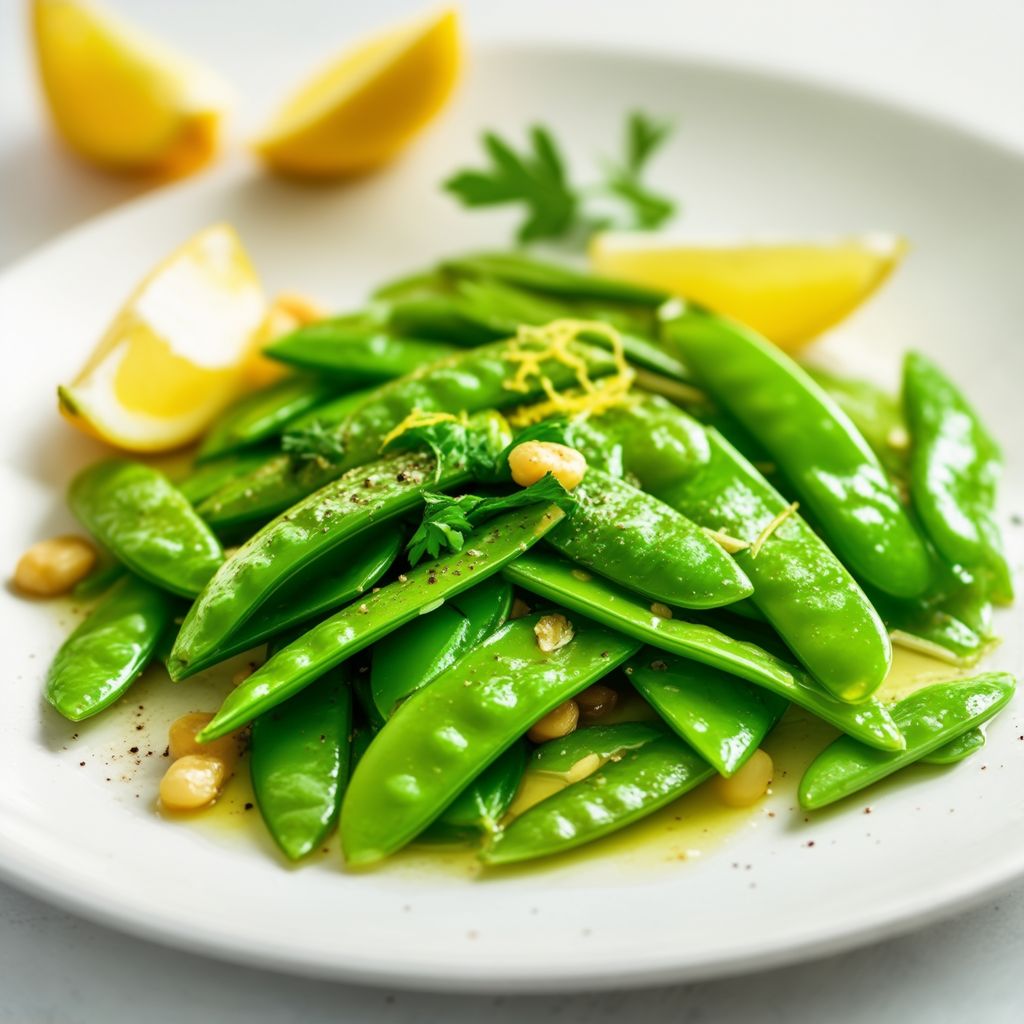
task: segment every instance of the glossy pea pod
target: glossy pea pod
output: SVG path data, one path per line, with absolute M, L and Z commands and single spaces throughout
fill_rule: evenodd
M 700 383 L 762 443 L 800 497 L 821 524 L 830 544 L 859 577 L 895 597 L 914 597 L 926 591 L 932 579 L 931 561 L 924 543 L 874 452 L 839 406 L 789 356 L 747 328 L 720 317 L 690 312 L 670 322 L 665 329 Z
M 97 463 L 84 470 L 73 480 L 69 490 L 69 502 L 72 512 L 103 546 L 136 574 L 169 591 L 188 597 L 197 595 L 223 561 L 223 552 L 218 541 L 187 500 L 161 472 L 140 463 L 116 459 Z
M 660 809 L 714 776 L 715 770 L 682 740 L 674 736 L 664 736 L 626 753 L 620 760 L 611 762 L 528 810 L 495 836 L 491 844 L 481 852 L 480 858 L 487 866 L 498 866 L 563 853 L 616 832 Z
M 337 439 L 345 451 L 337 461 L 312 461 L 303 467 L 285 455 L 247 478 L 238 481 L 204 501 L 198 511 L 217 529 L 270 518 L 345 472 L 375 459 L 385 436 L 415 410 L 471 413 L 523 404 L 541 396 L 544 387 L 532 377 L 520 392 L 507 386 L 517 372 L 516 352 L 544 350 L 542 344 L 503 341 L 453 355 L 373 390 L 336 428 Z M 569 344 L 569 354 L 582 362 L 593 380 L 618 369 L 609 353 L 581 341 Z M 577 382 L 577 369 L 562 362 L 542 358 L 540 367 L 554 388 L 566 388 Z
M 504 569 L 504 576 L 517 585 L 662 650 L 682 656 L 742 678 L 808 710 L 842 731 L 882 750 L 902 750 L 905 741 L 888 711 L 874 699 L 854 705 L 835 698 L 797 665 L 788 662 L 753 643 L 732 638 L 709 625 L 656 615 L 643 600 L 605 580 L 594 577 L 571 562 L 537 550 L 521 557 Z
M 203 742 L 235 730 L 300 690 L 343 661 L 412 620 L 441 606 L 442 601 L 452 598 L 499 571 L 508 562 L 525 552 L 563 517 L 561 510 L 555 505 L 530 507 L 500 516 L 470 534 L 461 553 L 418 565 L 403 577 L 369 595 L 357 605 L 350 605 L 321 623 L 276 654 L 228 695 L 215 717 L 200 734 Z
M 754 587 L 726 551 L 689 519 L 649 494 L 596 469 L 589 469 L 582 484 L 574 492 L 577 502 L 564 523 L 549 534 L 545 542 L 577 562 L 653 600 L 680 607 L 706 608 L 723 606 L 751 595 Z
M 962 565 L 973 573 L 983 573 L 989 581 L 993 599 L 1002 604 L 1013 600 L 1012 576 L 1003 551 L 1001 534 L 996 517 L 996 492 L 1001 469 L 1001 457 L 998 446 L 964 396 L 932 362 L 920 353 L 908 353 L 904 364 L 903 401 L 911 437 L 910 484 L 916 510 L 937 550 L 951 563 Z
M 920 759 L 921 763 L 942 766 L 951 765 L 959 762 L 974 754 L 985 746 L 987 739 L 984 726 L 977 726 L 964 733 Z
M 277 454 L 264 447 L 259 447 L 249 450 L 238 451 L 211 459 L 200 465 L 193 466 L 187 475 L 175 483 L 178 489 L 195 507 L 233 481 L 246 476 L 257 470 Z
M 543 743 L 533 751 L 528 767 L 531 772 L 568 777 L 591 766 L 595 767 L 628 751 L 636 749 L 667 734 L 663 727 L 639 722 L 625 722 L 609 725 L 596 725 L 577 729 L 566 736 Z
M 786 711 L 788 703 L 785 699 L 708 666 L 646 647 L 625 667 L 630 683 L 657 711 L 663 720 L 721 775 L 730 777 L 746 762 Z
M 961 735 L 974 729 L 998 713 L 1011 699 L 1015 690 L 1015 679 L 1007 673 L 993 672 L 970 678 L 932 685 L 915 692 L 894 706 L 893 715 L 907 739 L 905 751 L 889 753 L 871 749 L 846 736 L 838 738 L 811 763 L 801 781 L 798 793 L 801 806 L 807 809 L 818 809 L 849 796 L 942 748 Z
M 141 674 L 152 658 L 175 610 L 175 601 L 160 589 L 133 575 L 127 575 L 108 592 L 93 611 L 75 630 L 59 649 L 48 671 L 45 692 L 46 700 L 65 718 L 77 722 L 99 713 L 120 698 Z
M 352 864 L 369 864 L 396 852 L 429 826 L 455 797 L 538 719 L 616 667 L 637 649 L 637 643 L 592 623 L 576 622 L 573 640 L 553 652 L 541 651 L 534 633 L 537 615 L 511 621 L 483 644 L 405 702 L 375 738 L 354 773 L 342 810 L 341 831 L 345 859 Z

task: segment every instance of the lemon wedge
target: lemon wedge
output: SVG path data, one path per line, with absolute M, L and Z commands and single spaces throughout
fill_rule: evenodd
M 109 168 L 177 175 L 189 172 L 210 159 L 216 151 L 222 118 L 229 104 L 230 91 L 218 78 L 92 5 L 76 0 L 33 0 L 33 24 L 37 61 L 45 95 L 58 131 L 72 149 L 89 160 Z
M 590 258 L 596 272 L 666 290 L 748 324 L 787 351 L 795 351 L 855 310 L 888 276 L 906 252 L 906 241 L 897 235 L 874 233 L 828 241 L 738 245 L 686 245 L 655 241 L 639 235 L 607 233 L 597 235 L 591 243 Z
M 222 410 L 248 386 L 247 373 L 254 334 L 262 324 L 266 310 L 263 292 L 250 262 L 235 232 L 227 225 L 216 225 L 198 234 L 171 255 L 139 285 L 109 327 L 79 375 L 70 386 L 58 388 L 61 412 L 76 426 L 119 447 L 140 452 L 166 451 L 196 439 Z
M 253 143 L 254 149 L 271 168 L 286 174 L 303 177 L 332 177 L 355 174 L 373 169 L 391 160 L 444 105 L 457 79 L 460 62 L 458 14 L 449 8 L 378 34 L 358 44 L 310 79 L 284 104 L 263 135 Z

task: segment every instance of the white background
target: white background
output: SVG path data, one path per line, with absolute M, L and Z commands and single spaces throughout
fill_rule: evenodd
M 1024 887 L 928 931 L 825 961 L 745 978 L 645 992 L 559 998 L 452 998 L 381 992 L 251 972 L 152 946 L 81 921 L 0 885 L 0 1022 L 118 1022 L 132 1020 L 261 1024 L 324 1021 L 412 1023 L 635 1021 L 877 1022 L 1018 1021 L 1024 1019 Z M 607 42 L 776 68 L 802 77 L 837 82 L 960 122 L 1024 152 L 1024 5 L 1015 0 L 600 0 L 463 0 L 470 38 L 548 38 Z M 240 136 L 257 124 L 284 89 L 353 34 L 421 5 L 390 0 L 108 0 L 113 6 L 220 70 L 243 96 L 234 129 Z M 67 228 L 137 194 L 141 186 L 81 168 L 53 147 L 36 99 L 21 0 L 0 0 L 0 264 L 13 260 Z

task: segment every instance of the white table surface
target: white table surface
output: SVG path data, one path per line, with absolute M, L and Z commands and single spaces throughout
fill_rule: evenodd
M 387 992 L 249 971 L 152 945 L 88 923 L 0 884 L 0 1024 L 149 1022 L 279 1024 L 333 1021 L 399 1024 L 542 1021 L 746 1022 L 895 1021 L 912 1024 L 976 1020 L 985 1023 L 1024 1020 L 1024 884 L 944 924 L 843 956 L 757 975 L 665 989 L 586 996 L 465 998 Z M 1024 151 L 1024 5 L 1017 0 L 514 0 L 462 0 L 472 38 L 548 37 L 646 47 L 786 70 L 804 77 L 841 83 L 961 122 Z M 107 0 L 115 7 L 221 70 L 246 98 L 235 122 L 239 136 L 255 125 L 289 84 L 353 34 L 421 4 L 407 0 L 382 0 L 360 4 L 343 0 Z M 53 146 L 35 94 L 21 0 L 0 0 L 0 265 L 12 261 L 66 229 L 138 194 L 138 186 L 82 168 Z

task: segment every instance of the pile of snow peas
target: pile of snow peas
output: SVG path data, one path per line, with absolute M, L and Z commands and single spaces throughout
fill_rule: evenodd
M 246 737 L 255 800 L 268 829 L 287 858 L 303 858 L 337 828 L 348 865 L 377 863 L 412 842 L 472 844 L 484 864 L 495 866 L 558 854 L 626 827 L 716 776 L 737 778 L 791 705 L 826 722 L 840 734 L 807 769 L 798 794 L 805 809 L 823 808 L 919 761 L 952 765 L 985 744 L 984 724 L 1013 697 L 1015 679 L 1001 672 L 963 676 L 993 642 L 992 607 L 1014 599 L 996 513 L 1000 450 L 957 386 L 920 352 L 906 356 L 901 396 L 799 364 L 744 326 L 661 293 L 508 252 L 462 256 L 381 287 L 364 309 L 304 326 L 270 344 L 265 353 L 290 369 L 286 378 L 237 402 L 205 435 L 188 475 L 174 482 L 146 463 L 114 459 L 87 468 L 70 485 L 70 507 L 106 554 L 79 591 L 96 606 L 59 651 L 46 678 L 46 700 L 75 722 L 115 704 L 155 658 L 178 684 L 247 650 L 260 667 L 232 688 L 195 738 L 196 750 L 232 734 Z M 538 496 L 508 466 L 522 444 L 586 460 L 582 480 L 558 480 L 563 501 Z M 950 664 L 952 677 L 893 703 L 877 697 L 891 669 L 893 641 Z M 489 516 L 433 525 L 443 540 L 413 565 L 410 537 L 431 525 L 431 508 L 481 509 L 523 487 L 522 496 Z M 537 804 L 516 802 L 528 775 L 559 783 Z

